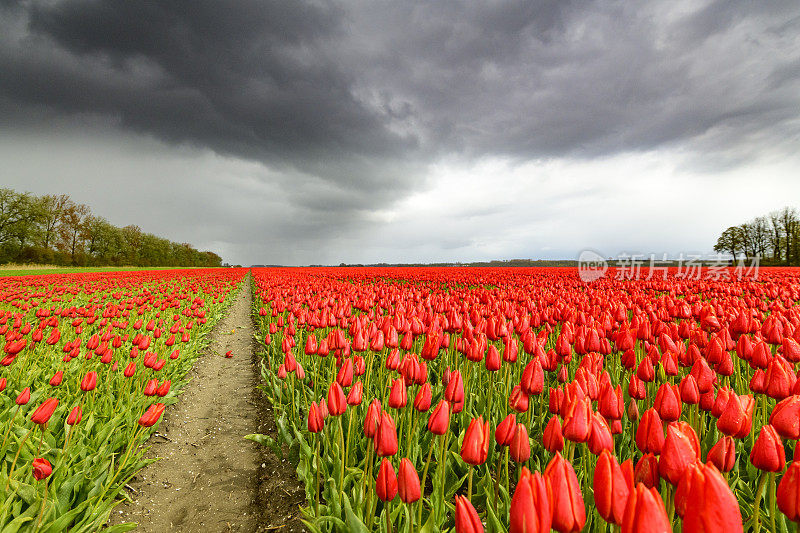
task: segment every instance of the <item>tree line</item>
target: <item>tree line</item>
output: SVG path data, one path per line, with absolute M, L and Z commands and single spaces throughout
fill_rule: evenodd
M 82 266 L 145 266 L 217 267 L 221 265 L 222 259 L 214 252 L 197 250 L 187 243 L 177 243 L 142 231 L 138 226 L 132 225 L 121 227 L 115 226 L 102 217 L 94 215 L 87 205 L 76 203 L 66 194 L 37 196 L 26 192 L 20 193 L 8 188 L 0 188 L 0 264 L 11 262 Z
M 800 216 L 795 208 L 785 207 L 764 216 L 757 217 L 750 221 L 737 226 L 732 226 L 723 231 L 714 247 L 715 252 L 731 254 L 735 257 L 744 256 L 748 258 L 760 257 L 761 264 L 784 265 L 800 265 Z

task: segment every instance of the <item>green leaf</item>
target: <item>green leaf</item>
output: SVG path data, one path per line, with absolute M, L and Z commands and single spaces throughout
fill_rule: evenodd
M 369 533 L 366 527 L 363 523 L 353 512 L 349 497 L 344 494 L 343 500 L 345 511 L 345 515 L 349 532 L 354 533 Z

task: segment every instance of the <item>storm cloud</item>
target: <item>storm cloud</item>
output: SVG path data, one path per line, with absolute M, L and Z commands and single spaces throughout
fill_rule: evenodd
M 466 180 L 477 198 L 511 177 L 549 190 L 548 180 L 569 182 L 546 171 L 547 165 L 637 160 L 637 154 L 655 154 L 673 184 L 689 174 L 700 180 L 725 180 L 758 161 L 791 168 L 800 145 L 800 5 L 791 1 L 632 2 L 516 1 L 194 1 L 144 2 L 84 0 L 2 1 L 0 11 L 0 134 L 10 144 L 42 134 L 55 143 L 78 133 L 88 145 L 108 136 L 128 147 L 115 152 L 128 180 L 135 171 L 137 146 L 149 145 L 163 163 L 152 171 L 175 170 L 168 178 L 191 190 L 193 205 L 208 213 L 220 202 L 220 192 L 212 196 L 214 177 L 199 171 L 199 162 L 212 159 L 239 177 L 244 171 L 258 195 L 231 177 L 226 203 L 250 202 L 262 192 L 270 213 L 253 210 L 248 218 L 220 214 L 220 221 L 205 220 L 214 238 L 205 241 L 244 263 L 401 260 L 381 239 L 389 234 L 410 260 L 471 259 L 493 254 L 570 255 L 583 241 L 556 244 L 508 239 L 507 247 L 487 247 L 469 226 L 478 217 L 487 225 L 505 226 L 502 203 L 475 206 L 474 216 L 444 196 L 434 216 L 445 214 L 450 230 L 431 233 L 429 219 L 400 222 L 412 199 L 435 194 L 445 176 L 479 174 L 480 168 L 504 168 L 505 175 Z M 585 178 L 569 187 L 552 189 L 552 197 L 579 204 L 586 193 L 598 202 L 608 184 Z M 179 217 L 160 211 L 149 218 L 201 245 Z M 28 163 L 11 155 L 4 182 L 18 185 Z M 66 192 L 62 180 L 41 176 L 31 190 Z M 550 228 L 543 217 L 527 217 L 532 236 Z M 423 243 L 404 234 L 404 228 L 427 235 Z M 117 210 L 126 221 L 139 211 Z M 650 246 L 680 246 L 678 242 L 657 241 Z M 629 189 L 620 181 L 607 195 Z M 504 208 L 526 217 L 514 202 Z M 784 184 L 783 174 L 763 183 Z

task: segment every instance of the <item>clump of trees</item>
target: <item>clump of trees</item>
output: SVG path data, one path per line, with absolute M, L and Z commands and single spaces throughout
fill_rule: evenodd
M 9 262 L 85 266 L 160 266 L 213 267 L 222 265 L 221 258 L 213 252 L 196 250 L 189 243 L 178 243 L 144 232 L 137 226 L 116 227 L 103 218 L 92 214 L 88 206 L 74 202 L 67 194 L 36 196 L 29 193 L 20 193 L 7 188 L 0 188 L 0 264 Z
M 744 224 L 727 228 L 719 238 L 714 248 L 716 252 L 730 254 L 737 258 L 744 256 L 748 258 L 759 256 L 762 263 L 778 265 L 800 265 L 800 216 L 795 208 L 789 207 L 784 207 L 765 216 L 758 217 Z

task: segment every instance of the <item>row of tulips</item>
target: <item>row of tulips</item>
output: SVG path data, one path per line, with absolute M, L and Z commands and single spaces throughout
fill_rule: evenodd
M 793 446 L 800 438 L 800 387 L 796 365 L 800 360 L 800 278 L 798 270 L 762 269 L 759 279 L 686 279 L 671 273 L 664 279 L 619 280 L 612 275 L 587 285 L 571 269 L 258 269 L 254 271 L 254 316 L 262 331 L 265 389 L 276 409 L 279 438 L 249 436 L 280 451 L 287 443 L 298 463 L 297 471 L 309 498 L 302 515 L 311 531 L 577 531 L 786 531 L 800 520 L 800 480 Z
M 222 269 L 34 276 L 0 278 L 0 332 L 3 348 L 0 371 L 0 531 L 97 531 L 104 525 L 126 482 L 143 464 L 140 447 L 159 422 L 165 406 L 175 402 L 185 376 L 207 340 L 208 333 L 230 302 L 229 295 L 243 279 L 244 271 Z M 135 525 L 112 526 L 108 531 L 126 531 Z

